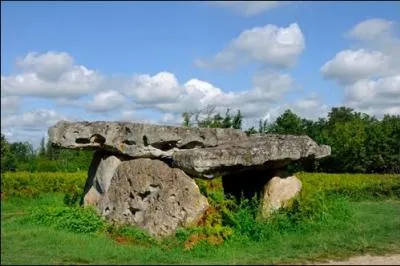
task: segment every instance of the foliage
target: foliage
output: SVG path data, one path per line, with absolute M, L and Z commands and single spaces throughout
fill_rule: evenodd
M 3 134 L 1 132 L 1 173 L 8 171 L 15 171 L 16 169 L 16 161 L 15 154 L 13 154 L 10 150 L 10 145 Z
M 170 264 L 187 265 L 191 264 L 200 265 L 223 265 L 296 264 L 320 264 L 327 260 L 336 259 L 342 259 L 363 254 L 379 255 L 399 252 L 400 244 L 400 221 L 398 217 L 400 210 L 400 202 L 388 201 L 380 202 L 366 202 L 350 203 L 352 215 L 347 221 L 341 221 L 328 227 L 321 227 L 317 224 L 311 224 L 307 230 L 291 230 L 284 233 L 274 233 L 269 238 L 262 241 L 254 241 L 243 239 L 230 239 L 219 245 L 212 245 L 204 241 L 190 249 L 185 249 L 183 245 L 176 246 L 173 238 L 168 239 L 160 245 L 146 244 L 140 241 L 133 241 L 125 242 L 123 237 L 110 237 L 108 233 L 86 234 L 80 234 L 56 229 L 51 226 L 43 226 L 27 222 L 23 223 L 19 222 L 25 217 L 18 214 L 27 210 L 24 204 L 16 205 L 14 213 L 2 211 L 1 255 L 1 264 L 28 265 L 52 264 L 57 265 L 69 264 L 124 265 L 147 265 Z M 9 205 L 11 201 L 2 202 L 2 207 L 10 211 Z M 38 205 L 38 198 L 25 203 Z
M 68 206 L 78 206 L 82 201 L 83 203 L 83 196 L 84 196 L 82 187 L 79 186 L 75 184 L 74 185 L 68 186 L 65 192 L 64 201 L 64 203 Z
M 306 134 L 306 127 L 304 124 L 305 121 L 303 120 L 295 114 L 290 110 L 286 110 L 283 114 L 276 119 L 275 123 L 274 123 L 268 127 L 262 126 L 263 130 L 265 127 L 265 129 L 264 133 L 273 133 L 286 134 L 301 135 Z
M 266 241 L 277 234 L 284 234 L 288 232 L 309 230 L 310 226 L 328 227 L 350 219 L 353 215 L 350 209 L 349 200 L 359 201 L 367 199 L 381 200 L 388 199 L 400 199 L 400 175 L 336 174 L 306 173 L 302 172 L 295 175 L 302 180 L 303 188 L 299 196 L 293 199 L 287 208 L 276 212 L 266 220 L 261 219 L 259 215 L 260 202 L 255 197 L 251 199 L 242 199 L 238 204 L 231 198 L 224 196 L 221 177 L 210 180 L 197 179 L 196 182 L 199 186 L 200 190 L 208 199 L 211 206 L 197 225 L 188 229 L 181 229 L 176 236 L 183 241 L 187 249 L 195 248 L 196 244 L 205 243 L 216 245 L 215 240 L 212 244 L 209 238 L 218 239 L 217 243 L 221 244 L 225 241 Z
M 340 173 L 400 173 L 400 129 L 400 115 L 385 115 L 381 121 L 364 113 L 355 112 L 353 109 L 346 107 L 333 107 L 329 113 L 327 119 L 321 118 L 315 121 L 310 120 L 299 117 L 290 110 L 287 110 L 274 121 L 270 124 L 260 120 L 258 133 L 292 134 L 295 135 L 307 135 L 320 144 L 330 145 L 332 150 L 331 156 L 318 161 L 291 165 L 295 171 L 301 170 L 310 171 Z M 257 131 L 253 127 L 246 131 L 249 134 L 253 134 Z
M 297 115 L 289 109 L 284 112 L 271 123 L 264 120 L 259 121 L 258 130 L 253 126 L 245 131 L 247 135 L 259 133 L 264 134 L 280 134 L 307 135 L 320 144 L 330 145 L 332 150 L 331 156 L 320 160 L 303 163 L 295 163 L 290 166 L 292 171 L 306 171 L 340 173 L 400 173 L 400 115 L 386 115 L 380 120 L 363 113 L 355 112 L 352 108 L 344 107 L 333 107 L 328 114 L 327 118 L 320 118 L 315 121 L 303 118 Z M 236 116 L 231 117 L 228 108 L 225 117 L 215 112 L 215 107 L 207 107 L 204 111 L 195 113 L 184 113 L 184 126 L 191 126 L 195 124 L 199 127 L 224 128 L 241 128 L 242 116 L 239 109 Z M 196 123 L 191 121 L 194 116 Z
M 220 113 L 215 113 L 215 106 L 207 106 L 203 111 L 193 112 L 183 112 L 182 116 L 184 120 L 182 125 L 186 127 L 191 127 L 195 124 L 201 128 L 228 128 L 241 129 L 243 116 L 239 109 L 233 117 L 230 114 L 230 110 L 228 107 L 224 116 L 221 116 Z M 193 117 L 195 121 L 192 122 Z
M 1 192 L 8 196 L 22 196 L 29 197 L 36 196 L 42 193 L 54 192 L 69 193 L 81 193 L 83 187 L 87 176 L 87 172 L 80 171 L 82 172 L 69 173 L 57 172 L 40 172 L 36 173 L 24 172 L 9 172 L 3 173 L 1 180 Z
M 32 211 L 31 217 L 33 223 L 41 225 L 50 226 L 55 228 L 77 233 L 93 233 L 98 231 L 102 229 L 105 225 L 104 221 L 97 215 L 94 209 L 86 207 L 87 208 L 82 208 L 74 207 L 76 208 L 64 207 L 38 207 Z
M 45 143 L 45 139 L 42 137 L 38 153 L 36 154 L 31 144 L 27 142 L 20 142 L 8 143 L 8 142 L 3 134 L 1 134 L 1 172 L 14 171 L 43 172 L 74 172 L 88 169 L 92 159 L 93 151 L 73 150 L 57 149 L 52 146 L 50 142 Z
M 153 262 L 176 263 L 217 262 L 211 258 L 225 256 L 220 260 L 246 264 L 252 262 L 256 264 L 269 258 L 274 264 L 286 257 L 289 249 L 293 258 L 304 258 L 305 254 L 312 254 L 317 257 L 323 254 L 332 254 L 332 250 L 342 253 L 351 251 L 356 252 L 375 250 L 379 245 L 380 249 L 399 247 L 398 220 L 399 207 L 386 200 L 379 203 L 373 201 L 386 199 L 399 199 L 396 188 L 400 182 L 399 175 L 333 174 L 301 173 L 295 174 L 302 180 L 303 188 L 301 194 L 291 202 L 288 208 L 275 213 L 266 220 L 258 219 L 259 204 L 256 199 L 244 199 L 238 203 L 223 194 L 222 178 L 209 180 L 195 179 L 200 189 L 207 197 L 211 206 L 197 224 L 177 231 L 176 235 L 162 240 L 153 238 L 143 231 L 134 227 L 109 224 L 100 219 L 93 210 L 76 206 L 66 207 L 61 197 L 46 198 L 43 193 L 32 199 L 11 197 L 2 203 L 2 240 L 7 239 L 17 245 L 16 239 L 26 238 L 36 242 L 40 241 L 49 248 L 59 246 L 59 242 L 68 243 L 66 232 L 81 233 L 97 233 L 88 235 L 76 234 L 71 243 L 82 245 L 83 237 L 91 239 L 85 246 L 85 254 L 91 243 L 99 238 L 103 239 L 101 252 L 93 253 L 93 258 L 85 257 L 87 262 L 98 262 L 99 254 L 103 254 L 105 250 L 123 249 L 120 255 L 112 255 L 115 259 L 103 258 L 106 262 L 123 264 L 124 253 L 132 254 L 133 250 L 141 249 L 134 261 L 130 255 L 128 261 L 140 263 Z M 23 173 L 36 181 L 29 184 L 33 188 L 33 183 L 42 191 L 47 191 L 40 182 L 49 183 L 51 187 L 59 186 L 58 191 L 66 192 L 74 186 L 64 186 L 77 173 Z M 387 191 L 381 195 L 375 193 L 365 194 L 365 188 L 379 187 L 379 192 Z M 9 179 L 22 179 L 18 172 L 4 174 Z M 369 206 L 362 202 L 355 204 L 353 200 L 367 199 L 374 199 Z M 86 173 L 81 172 L 82 181 L 74 180 L 82 188 Z M 16 250 L 7 245 L 5 254 Z M 56 182 L 46 175 L 51 175 L 62 180 Z M 271 260 L 277 254 L 284 257 Z M 240 256 L 232 256 L 237 252 L 242 252 Z M 250 254 L 258 254 L 253 258 L 245 254 Z M 64 249 L 70 249 L 69 244 L 65 244 Z M 27 216 L 19 216 L 22 210 Z M 53 244 L 51 236 L 57 237 Z M 237 260 L 245 255 L 246 260 Z M 265 251 L 270 255 L 264 258 Z M 264 249 L 270 245 L 274 248 Z M 23 193 L 13 193 L 18 196 Z
M 77 172 L 88 169 L 91 161 L 93 152 L 91 151 L 60 150 L 55 150 L 53 147 L 46 156 L 37 156 L 33 158 L 28 162 L 24 163 L 20 163 L 18 166 L 18 171 L 41 172 Z

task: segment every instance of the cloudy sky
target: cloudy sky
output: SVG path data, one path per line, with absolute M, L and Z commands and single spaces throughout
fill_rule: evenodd
M 396 2 L 218 2 L 58 2 L 51 3 L 29 2 L 1 2 L 1 130 L 10 141 L 29 141 L 35 145 L 47 134 L 47 128 L 60 120 L 122 120 L 175 125 L 181 123 L 181 112 L 201 110 L 209 105 L 219 106 L 222 112 L 228 107 L 241 110 L 246 119 L 245 127 L 256 125 L 260 118 L 272 120 L 288 108 L 305 117 L 312 119 L 325 116 L 331 107 L 345 105 L 381 118 L 384 113 L 400 114 L 400 4 Z

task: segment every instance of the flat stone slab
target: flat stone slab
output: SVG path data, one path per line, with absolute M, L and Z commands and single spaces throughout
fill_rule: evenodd
M 210 177 L 220 174 L 228 174 L 239 169 L 264 168 L 278 168 L 284 166 L 292 161 L 303 159 L 316 159 L 329 156 L 331 152 L 330 146 L 319 145 L 307 136 L 280 135 L 270 134 L 258 134 L 247 136 L 243 131 L 234 129 L 206 128 L 189 128 L 125 122 L 107 122 L 103 121 L 91 122 L 73 122 L 61 121 L 49 129 L 49 139 L 53 146 L 70 149 L 91 149 L 107 151 L 111 154 L 124 155 L 133 159 L 138 158 L 144 158 L 159 159 L 167 161 L 173 166 L 181 169 L 191 176 L 204 177 Z

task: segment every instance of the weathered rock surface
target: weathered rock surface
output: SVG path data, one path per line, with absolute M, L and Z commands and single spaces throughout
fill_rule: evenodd
M 293 176 L 282 178 L 275 176 L 265 185 L 264 189 L 262 207 L 262 212 L 261 214 L 263 218 L 267 218 L 270 214 L 279 209 L 286 207 L 290 200 L 294 197 L 301 191 L 302 185 L 301 181 L 297 177 Z
M 199 189 L 194 180 L 186 175 L 182 170 L 170 167 L 165 163 L 159 160 L 145 159 L 135 159 L 120 162 L 115 171 L 110 182 L 108 190 L 100 197 L 95 205 L 99 211 L 107 220 L 122 224 L 126 224 L 135 225 L 146 230 L 152 235 L 163 236 L 171 234 L 179 227 L 188 225 L 198 220 L 209 206 L 206 198 L 201 194 Z M 110 156 L 100 163 L 105 166 L 111 164 Z
M 110 185 L 111 180 L 115 172 L 121 161 L 121 159 L 113 155 L 109 155 L 103 151 L 98 151 L 94 154 L 89 170 L 88 177 L 86 182 L 85 187 L 84 205 L 96 205 L 104 194 L 107 192 Z
M 181 150 L 172 155 L 175 165 L 191 175 L 206 174 L 216 174 L 223 175 L 241 170 L 245 170 L 251 168 L 257 168 L 276 169 L 281 168 L 293 161 L 301 159 L 312 158 L 319 158 L 324 157 L 330 154 L 330 147 L 325 145 L 319 146 L 310 138 L 305 136 L 279 135 L 272 134 L 268 135 L 263 135 L 251 136 L 232 142 L 220 145 L 216 147 L 210 148 L 187 150 Z
M 320 146 L 307 136 L 275 135 L 255 135 L 247 136 L 243 131 L 232 129 L 189 128 L 122 122 L 71 122 L 61 121 L 49 129 L 49 138 L 53 145 L 64 148 L 75 149 L 93 149 L 102 150 L 112 153 L 129 156 L 131 158 L 166 158 L 171 161 L 174 166 L 184 170 L 187 174 L 200 177 L 211 175 L 222 175 L 241 170 L 256 168 L 280 168 L 295 160 L 321 158 L 330 155 L 330 147 L 325 145 Z

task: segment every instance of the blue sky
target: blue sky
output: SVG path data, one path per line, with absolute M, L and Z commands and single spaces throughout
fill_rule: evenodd
M 246 119 L 245 126 L 252 126 L 260 118 L 273 119 L 288 108 L 303 116 L 313 119 L 326 115 L 330 107 L 344 105 L 380 117 L 385 113 L 400 114 L 400 39 L 399 35 L 400 7 L 398 2 L 248 2 L 2 2 L 1 20 L 1 91 L 2 131 L 11 140 L 28 140 L 35 144 L 46 134 L 48 127 L 61 119 L 76 120 L 125 120 L 164 124 L 180 124 L 182 111 L 200 111 L 208 105 L 218 105 L 216 111 L 224 112 L 225 108 L 241 109 Z

